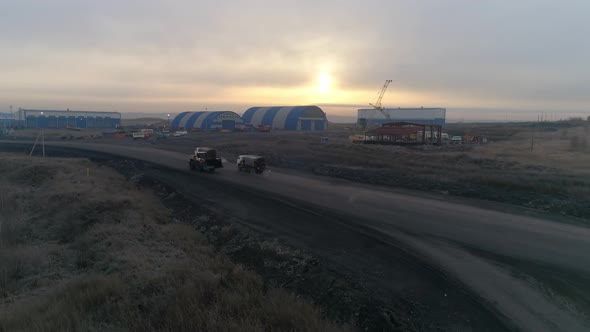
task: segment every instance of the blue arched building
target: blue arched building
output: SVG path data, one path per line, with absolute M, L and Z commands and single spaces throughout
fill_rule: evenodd
M 324 130 L 327 126 L 327 120 L 325 112 L 320 108 L 316 106 L 280 106 L 278 107 L 253 107 L 247 110 L 242 117 L 244 124 L 256 126 L 269 126 L 273 129 L 296 130 Z
M 172 121 L 170 126 L 173 128 L 183 128 L 187 130 L 196 129 L 205 131 L 212 130 L 234 130 L 243 128 L 244 123 L 239 115 L 233 112 L 227 111 L 202 111 L 200 112 L 184 112 L 177 115 Z

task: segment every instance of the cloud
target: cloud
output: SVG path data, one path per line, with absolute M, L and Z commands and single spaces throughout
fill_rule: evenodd
M 269 102 L 300 99 L 328 104 L 367 104 L 385 79 L 394 80 L 383 102 L 391 105 L 437 104 L 449 107 L 458 106 L 572 107 L 581 109 L 590 102 L 590 67 L 585 64 L 590 55 L 590 45 L 584 41 L 590 25 L 585 16 L 590 7 L 585 1 L 556 2 L 552 1 L 486 2 L 461 0 L 408 2 L 404 1 L 265 1 L 261 0 L 216 2 L 206 1 L 57 1 L 8 0 L 0 3 L 0 11 L 7 14 L 0 24 L 0 73 L 0 102 L 7 104 L 52 103 L 61 98 L 67 103 L 122 105 L 129 110 L 163 104 L 186 107 L 192 104 L 245 105 L 267 98 Z M 332 74 L 338 100 L 306 94 L 322 70 Z

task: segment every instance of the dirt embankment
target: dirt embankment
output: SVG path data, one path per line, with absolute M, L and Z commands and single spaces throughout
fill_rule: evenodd
M 105 158 L 98 157 L 93 161 L 113 168 L 141 187 L 149 188 L 159 196 L 162 204 L 171 211 L 176 222 L 192 225 L 202 233 L 216 249 L 260 275 L 268 286 L 286 289 L 321 306 L 325 316 L 338 322 L 350 322 L 361 330 L 370 331 L 403 331 L 428 330 L 425 326 L 429 327 L 438 326 L 439 322 L 424 319 L 422 309 L 402 298 L 391 298 L 385 301 L 368 288 L 359 280 L 342 271 L 342 267 L 334 266 L 304 250 L 297 249 L 280 242 L 275 238 L 264 236 L 243 223 L 240 219 L 228 214 L 219 204 L 212 204 L 198 194 L 190 197 L 185 197 L 174 188 L 164 184 L 156 178 L 167 172 L 158 168 L 152 169 L 152 165 L 141 161 L 118 158 Z M 177 176 L 173 172 L 167 176 Z
M 407 299 L 403 296 L 386 296 L 376 293 L 373 285 L 367 285 L 363 277 L 348 271 L 349 262 L 326 262 L 326 257 L 314 257 L 307 252 L 289 247 L 274 240 L 274 235 L 264 236 L 256 230 L 241 226 L 244 222 L 228 214 L 216 204 L 214 208 L 199 193 L 198 189 L 193 194 L 192 189 L 179 185 L 176 172 L 170 172 L 141 161 L 126 159 L 106 154 L 57 148 L 49 148 L 49 154 L 54 157 L 69 157 L 82 155 L 92 160 L 94 165 L 106 165 L 122 174 L 137 186 L 153 191 L 160 197 L 160 201 L 170 212 L 175 223 L 190 224 L 206 236 L 209 241 L 218 250 L 261 276 L 266 287 L 284 288 L 300 297 L 321 306 L 323 316 L 338 322 L 350 322 L 362 330 L 381 331 L 390 330 L 403 331 L 439 329 L 449 319 L 438 317 L 441 312 Z M 191 197 L 185 197 L 174 188 L 162 184 L 174 183 L 182 188 Z M 359 245 L 366 246 L 368 239 L 351 231 Z M 465 315 L 461 321 L 469 326 L 469 315 Z M 25 152 L 20 146 L 13 150 Z M 298 243 L 295 248 L 306 248 Z M 485 312 L 485 318 L 493 315 Z M 424 276 L 427 281 L 433 276 Z M 475 309 L 477 315 L 483 314 Z M 383 248 L 379 245 L 375 248 Z
M 37 330 L 129 330 L 144 331 L 167 330 L 314 330 L 318 331 L 348 329 L 322 318 L 320 310 L 279 288 L 269 286 L 257 275 L 230 261 L 227 256 L 216 252 L 203 235 L 188 224 L 180 223 L 151 191 L 144 191 L 109 168 L 98 167 L 86 160 L 60 159 L 34 159 L 13 155 L 2 155 L 0 168 L 0 331 Z

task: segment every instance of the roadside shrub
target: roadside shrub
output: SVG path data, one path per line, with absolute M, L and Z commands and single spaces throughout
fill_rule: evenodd
M 587 145 L 587 138 L 585 137 L 580 137 L 577 135 L 570 137 L 570 148 L 573 149 L 586 149 Z
M 281 290 L 273 289 L 266 290 L 261 279 L 252 273 L 238 266 L 235 266 L 219 274 L 212 274 L 207 271 L 201 271 L 188 267 L 170 270 L 164 278 L 152 281 L 140 292 L 144 295 L 140 304 L 132 304 L 129 308 L 140 308 L 140 312 L 134 313 L 145 319 L 133 319 L 129 329 L 137 331 L 159 331 L 163 330 L 180 331 L 231 331 L 244 330 L 251 331 L 260 330 L 283 331 L 332 331 L 339 330 L 335 325 L 319 320 L 321 314 L 312 306 Z M 145 294 L 151 294 L 146 299 Z
M 19 243 L 21 240 L 25 231 L 25 225 L 23 222 L 19 222 L 17 216 L 8 213 L 4 215 L 0 215 L 0 250 L 7 247 L 13 246 Z
M 578 136 L 576 135 L 570 138 L 570 147 L 574 149 L 580 148 L 579 147 L 579 141 L 580 141 Z
M 17 169 L 11 174 L 11 178 L 14 183 L 37 187 L 53 177 L 54 171 L 52 168 L 45 165 L 31 165 L 23 167 Z
M 86 240 L 78 239 L 73 245 L 72 243 L 71 249 L 74 250 L 74 256 L 75 254 L 74 260 L 75 266 L 79 269 L 86 269 L 92 267 L 96 263 L 97 259 L 97 253 L 94 249 L 92 243 Z
M 561 139 L 564 140 L 562 139 L 567 139 L 568 135 L 568 131 L 567 128 L 563 128 L 561 131 L 560 136 Z
M 228 257 L 216 252 L 203 235 L 190 225 L 172 222 L 172 215 L 151 192 L 143 192 L 111 170 L 94 169 L 92 176 L 86 176 L 86 160 L 63 160 L 47 158 L 43 163 L 53 170 L 49 177 L 40 177 L 36 189 L 20 178 L 15 184 L 13 174 L 0 174 L 0 184 L 8 183 L 18 189 L 16 193 L 0 198 L 0 298 L 10 296 L 10 300 L 0 303 L 0 331 L 246 331 L 328 331 L 341 329 L 337 324 L 323 319 L 319 309 L 282 290 L 269 288 L 259 276 L 230 261 Z M 30 160 L 26 157 L 21 159 L 21 168 L 27 168 Z M 16 156 L 9 171 L 18 168 Z M 9 198 L 16 202 L 2 205 Z M 37 171 L 29 169 L 18 174 Z M 228 228 L 226 236 L 233 235 Z
M 0 248 L 0 297 L 4 297 L 13 291 L 18 283 L 22 280 L 39 273 L 42 269 L 44 261 L 44 253 L 40 250 L 34 247 L 28 246 L 17 246 L 19 247 L 5 248 Z
M 113 326 L 105 322 L 116 321 L 119 297 L 123 292 L 124 286 L 121 280 L 115 277 L 97 276 L 88 276 L 83 279 L 75 280 L 61 286 L 49 296 L 45 296 L 10 311 L 6 311 L 0 314 L 0 331 L 64 331 L 113 330 Z

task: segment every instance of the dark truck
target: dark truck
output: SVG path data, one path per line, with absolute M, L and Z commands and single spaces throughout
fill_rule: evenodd
M 194 152 L 194 154 L 189 157 L 189 168 L 192 170 L 196 170 L 214 172 L 216 168 L 223 168 L 223 166 L 221 158 L 218 158 L 216 154 L 216 150 L 208 147 L 197 147 Z
M 256 174 L 260 174 L 264 172 L 266 165 L 263 157 L 256 155 L 241 155 L 238 157 L 237 164 L 238 170 L 243 171 L 250 172 L 254 170 Z

